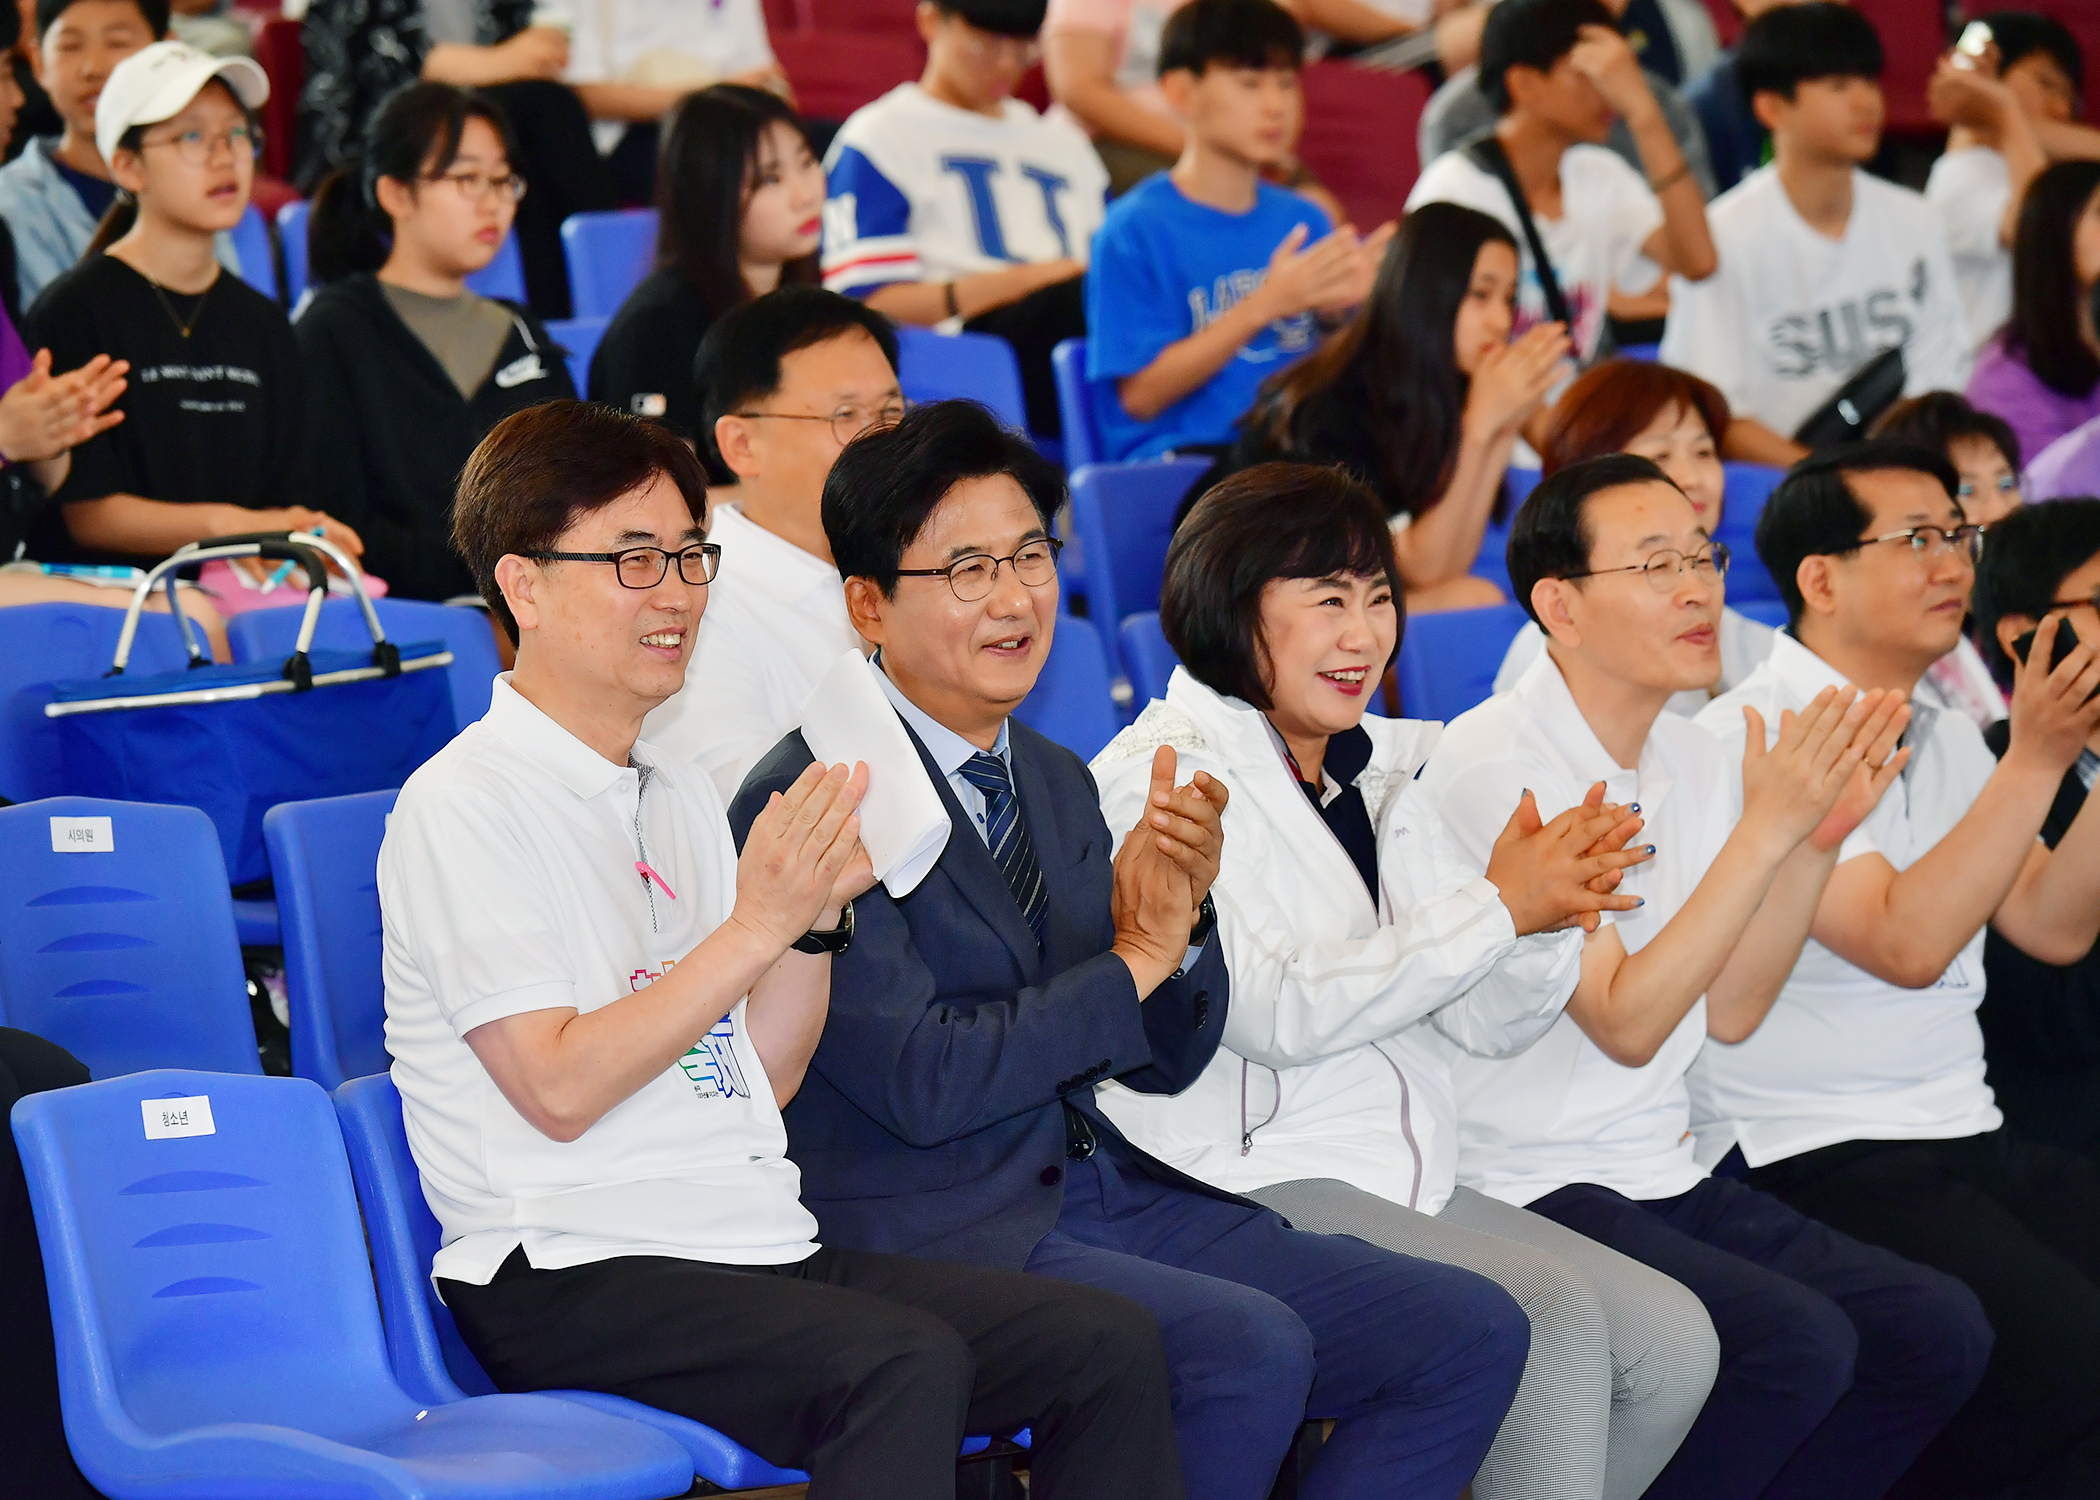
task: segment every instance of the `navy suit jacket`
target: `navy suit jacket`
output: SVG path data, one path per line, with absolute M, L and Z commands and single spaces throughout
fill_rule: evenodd
M 1129 969 L 1111 949 L 1112 840 L 1088 769 L 1073 753 L 1012 720 L 1008 742 L 1021 809 L 1044 874 L 1049 899 L 1040 949 L 992 856 L 916 735 L 911 736 L 955 827 L 933 871 L 902 901 L 879 885 L 855 901 L 855 937 L 834 963 L 827 1024 L 802 1087 L 785 1112 L 790 1154 L 802 1171 L 802 1193 L 828 1243 L 1018 1269 L 1060 1216 L 1067 1154 L 1066 1105 L 1083 1114 L 1112 1160 L 1210 1196 L 1226 1196 L 1135 1150 L 1095 1107 L 1094 1084 L 1110 1077 L 1143 1092 L 1173 1093 L 1193 1083 L 1216 1051 L 1227 1011 L 1227 975 L 1218 943 L 1140 1005 Z M 813 758 L 795 731 L 754 768 L 729 809 L 739 846 L 771 792 L 786 789 Z

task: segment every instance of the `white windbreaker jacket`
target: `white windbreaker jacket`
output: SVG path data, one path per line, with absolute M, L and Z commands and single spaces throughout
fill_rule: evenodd
M 1518 1053 L 1550 1028 L 1576 986 L 1581 952 L 1580 931 L 1518 938 L 1497 891 L 1457 849 L 1413 778 L 1443 730 L 1440 724 L 1366 716 L 1373 757 L 1356 780 L 1378 838 L 1380 898 L 1375 908 L 1357 868 L 1306 797 L 1268 720 L 1244 701 L 1218 694 L 1177 668 L 1164 701 L 1153 701 L 1093 762 L 1106 822 L 1119 837 L 1136 822 L 1147 795 L 1152 754 L 1162 743 L 1176 748 L 1178 783 L 1201 768 L 1229 790 L 1222 868 L 1213 892 L 1232 987 L 1223 1044 L 1197 1083 L 1177 1096 L 1142 1095 L 1109 1082 L 1096 1091 L 1099 1105 L 1136 1145 L 1192 1176 L 1233 1192 L 1309 1177 L 1336 1179 L 1425 1213 L 1437 1213 L 1452 1193 L 1455 1169 L 1455 1110 L 1448 1058 L 1451 1045 L 1488 1058 Z

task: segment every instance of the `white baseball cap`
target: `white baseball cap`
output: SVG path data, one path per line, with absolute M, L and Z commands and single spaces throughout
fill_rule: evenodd
M 97 148 L 107 163 L 124 134 L 133 127 L 165 121 L 183 110 L 212 78 L 222 78 L 248 110 L 258 109 L 269 97 L 269 82 L 262 68 L 248 58 L 218 58 L 174 39 L 154 43 L 116 65 L 100 92 L 95 117 Z

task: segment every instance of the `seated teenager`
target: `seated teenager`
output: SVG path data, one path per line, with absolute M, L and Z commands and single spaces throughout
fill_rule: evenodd
M 705 397 L 702 454 L 736 481 L 713 492 L 710 531 L 736 558 L 712 587 L 709 613 L 696 632 L 694 681 L 709 684 L 705 692 L 675 694 L 649 719 L 648 737 L 670 755 L 705 769 L 727 800 L 752 768 L 795 725 L 810 694 L 844 651 L 863 648 L 849 616 L 820 508 L 827 477 L 843 446 L 869 427 L 895 423 L 906 408 L 897 384 L 895 336 L 887 320 L 850 299 L 813 287 L 792 287 L 753 300 L 723 316 L 703 342 L 695 371 Z
M 1678 146 L 1633 53 L 1601 0 L 1503 0 L 1490 15 L 1483 36 L 1479 79 L 1497 114 L 1492 135 L 1429 161 L 1407 200 L 1410 210 L 1433 201 L 1457 202 L 1500 218 L 1519 242 L 1522 274 L 1516 313 L 1519 331 L 1549 320 L 1566 323 L 1577 361 L 1586 364 L 1597 354 L 1612 297 L 1654 292 L 1667 272 L 1695 280 L 1711 275 L 1716 261 L 1699 182 Z M 1631 130 L 1641 165 L 1632 167 L 1606 146 L 1615 117 Z M 1528 212 L 1551 267 L 1536 266 L 1523 225 Z M 1513 181 L 1524 200 L 1521 212 L 1506 182 Z
M 312 494 L 317 504 L 354 527 L 366 543 L 365 563 L 400 597 L 441 600 L 474 592 L 473 579 L 450 542 L 453 487 L 468 454 L 497 421 L 524 407 L 576 395 L 565 363 L 543 325 L 522 307 L 481 297 L 465 284 L 497 254 L 527 186 L 514 167 L 508 121 L 492 101 L 452 85 L 418 82 L 394 96 L 372 117 L 358 171 L 335 174 L 317 196 L 309 226 L 312 268 L 321 286 L 294 325 L 307 395 Z
M 1934 116 L 1951 124 L 1946 149 L 1933 164 L 1924 190 L 1927 198 L 1941 215 L 1967 315 L 1972 348 L 1979 351 L 2004 326 L 2012 307 L 2012 254 L 2021 203 L 2034 177 L 2053 159 L 2100 157 L 2100 131 L 2076 122 L 2084 65 L 2076 37 L 2058 19 L 2019 11 L 1994 11 L 1979 19 L 1991 30 L 1991 45 L 1981 57 L 1962 52 L 1943 58 L 1927 89 Z
M 1994 930 L 1987 932 L 1984 947 L 1985 996 L 1976 1013 L 1985 1041 L 1990 1089 L 2008 1127 L 2028 1139 L 2100 1157 L 2100 961 L 2091 950 L 2067 964 L 2040 961 Z M 2068 632 L 2089 645 L 2100 638 L 2100 499 L 2074 498 L 2024 509 L 1993 526 L 1978 566 L 1974 596 L 1976 634 L 1995 673 L 2009 684 L 2042 619 L 2056 617 L 2059 640 Z M 2100 732 L 2094 733 L 2062 778 L 2041 830 L 2041 841 L 2054 850 L 2081 815 L 2100 762 Z M 2010 725 L 2007 720 L 1984 730 L 1985 743 L 2001 758 L 2009 751 Z
M 2021 204 L 2013 248 L 2012 311 L 2002 330 L 1979 356 L 1965 392 L 1972 404 L 2007 421 L 2025 454 L 2037 456 L 2060 436 L 2100 415 L 2100 334 L 2094 304 L 2100 292 L 2100 161 L 2065 161 L 2048 166 L 2034 178 Z
M 589 398 L 659 421 L 706 452 L 703 398 L 694 380 L 694 356 L 712 324 L 733 308 L 783 286 L 816 283 L 825 177 L 801 120 L 788 103 L 762 90 L 726 84 L 687 94 L 666 117 L 657 159 L 655 268 L 630 292 L 605 329 L 589 366 Z
M 102 89 L 97 109 L 97 142 L 127 200 L 114 208 L 88 258 L 47 287 L 27 315 L 26 342 L 51 349 L 54 370 L 73 371 L 106 354 L 130 362 L 133 381 L 114 407 L 125 419 L 74 449 L 70 473 L 31 534 L 29 551 L 45 561 L 151 563 L 188 543 L 221 534 L 317 528 L 354 557 L 363 547 L 353 527 L 308 506 L 304 395 L 293 333 L 275 302 L 220 266 L 213 256 L 213 236 L 237 222 L 248 203 L 258 138 L 252 112 L 268 95 L 262 70 L 246 59 L 216 59 L 176 42 L 160 42 L 116 65 Z
M 1543 474 L 1551 475 L 1573 463 L 1613 453 L 1628 453 L 1651 460 L 1690 502 L 1700 527 L 1712 536 L 1721 522 L 1726 475 L 1719 456 L 1720 440 L 1731 421 L 1727 402 L 1715 388 L 1696 377 L 1658 363 L 1615 359 L 1588 370 L 1568 387 L 1554 407 L 1541 457 Z M 1775 630 L 1723 603 L 1716 625 L 1721 666 L 1716 682 L 1674 694 L 1665 708 L 1687 718 L 1703 709 L 1714 693 L 1732 688 L 1769 654 Z M 1545 648 L 1547 637 L 1535 620 L 1519 629 L 1493 679 L 1496 693 L 1512 689 Z
M 1210 1062 L 1229 1014 L 1229 983 L 1209 894 L 1220 856 L 1225 787 L 1202 771 L 1177 788 L 1171 750 L 1153 759 L 1146 814 L 1119 842 L 1100 817 L 1092 780 L 1076 756 L 1008 717 L 1033 686 L 1052 642 L 1059 592 L 1051 520 L 1063 487 L 1027 444 L 973 402 L 937 402 L 848 445 L 824 486 L 824 522 L 856 630 L 880 648 L 876 680 L 910 736 L 952 826 L 936 865 L 905 898 L 876 888 L 857 900 L 854 945 L 834 961 L 829 1020 L 788 1119 L 790 1149 L 827 1242 L 998 1266 L 1117 1290 L 1150 1308 L 1159 1321 L 1174 1382 L 1174 1424 L 1189 1493 L 1210 1500 L 1262 1500 L 1301 1422 L 1311 1415 L 1337 1423 L 1304 1481 L 1307 1495 L 1455 1495 L 1476 1471 L 1519 1383 L 1530 1336 L 1521 1308 L 1488 1279 L 1346 1238 L 1293 1231 L 1275 1212 L 1198 1185 L 1128 1144 L 1096 1104 L 1095 1085 L 1113 1077 L 1141 1093 L 1171 1093 L 1192 1084 Z M 747 831 L 774 793 L 797 784 L 811 756 L 797 732 L 758 765 L 731 806 L 732 827 Z
M 1062 116 L 1042 116 L 1012 92 L 1035 58 L 1044 0 L 919 0 L 916 23 L 928 53 L 922 80 L 900 85 L 847 118 L 828 151 L 823 265 L 825 286 L 859 298 L 898 323 L 995 334 L 1012 343 L 1019 361 L 1031 430 L 1055 435 L 1060 429 L 1051 362 L 1054 345 L 1087 332 L 1082 276 L 1103 212 L 1106 176 L 1085 135 Z
M 1985 926 L 2044 962 L 2074 963 L 2100 931 L 2100 816 L 2090 802 L 2053 850 L 2037 840 L 2063 781 L 2100 723 L 2100 657 L 2083 645 L 2051 673 L 2060 615 L 2048 618 L 2013 686 L 2008 751 L 1996 762 L 1971 720 L 1913 696 L 1909 770 L 1847 844 L 1818 901 L 1808 944 L 1755 1035 L 1710 1043 L 1693 1071 L 1702 1157 L 1738 1146 L 1751 1184 L 1840 1231 L 1961 1278 L 1978 1296 L 1996 1339 L 1982 1384 L 1905 1479 L 1905 1495 L 2082 1494 L 2100 1462 L 2100 1374 L 2067 1353 L 2100 1339 L 2100 1172 L 2087 1160 L 2029 1141 L 2004 1123 L 1989 1086 L 1976 1010 L 1986 991 Z M 1938 454 L 1877 443 L 1821 456 L 1792 472 L 1769 499 L 1757 525 L 1757 549 L 1786 600 L 1792 621 L 1765 664 L 1699 719 L 1731 742 L 1743 736 L 1746 705 L 1770 723 L 1839 682 L 1911 696 L 1927 668 L 1950 649 L 1961 630 L 1980 538 L 1954 496 L 1955 474 Z
M 739 858 L 711 783 L 637 739 L 645 714 L 683 684 L 719 547 L 704 540 L 705 477 L 690 447 L 652 424 L 574 401 L 514 414 L 489 434 L 461 474 L 454 541 L 517 647 L 516 668 L 495 680 L 493 709 L 408 779 L 378 861 L 388 1036 L 410 1140 L 443 1240 L 430 1270 L 468 1345 L 501 1390 L 577 1388 L 621 1394 L 713 1426 L 771 1461 L 811 1471 L 810 1496 L 954 1495 L 954 1458 L 964 1433 L 1033 1428 L 1038 1484 L 1056 1496 L 1180 1497 L 1158 1334 L 1143 1310 L 1117 1296 L 1015 1275 L 818 1245 L 781 1122 L 824 1024 L 833 966 L 853 937 L 852 903 L 874 878 L 857 833 L 866 768 L 810 767 L 752 820 Z
M 1569 348 L 1560 324 L 1538 325 L 1511 343 L 1518 270 L 1516 243 L 1498 219 L 1452 204 L 1428 204 L 1408 215 L 1390 245 L 1363 309 L 1314 354 L 1268 379 L 1244 420 L 1227 462 L 1234 468 L 1279 458 L 1340 465 L 1378 496 L 1389 518 L 1408 613 L 1498 603 L 1501 591 L 1469 573 L 1490 518 L 1505 502 L 1504 477 L 1521 429 L 1542 408 Z
M 1588 1500 L 1640 1494 L 1666 1463 L 1698 1413 L 1714 1374 L 1715 1340 L 1705 1310 L 1682 1286 L 1594 1242 L 1453 1183 L 1455 1104 L 1443 1038 L 1494 1056 L 1521 1049 L 1549 1026 L 1576 983 L 1582 936 L 1564 925 L 1634 899 L 1591 890 L 1588 882 L 1647 856 L 1617 852 L 1640 823 L 1620 808 L 1574 807 L 1541 829 L 1519 801 L 1483 872 L 1453 845 L 1413 778 L 1440 730 L 1364 713 L 1402 629 L 1391 534 L 1370 491 L 1328 468 L 1270 463 L 1239 473 L 1210 491 L 1174 535 L 1161 602 L 1162 624 L 1181 661 L 1166 692 L 1094 761 L 1105 822 L 1120 827 L 1143 815 L 1157 748 L 1172 744 L 1182 774 L 1199 767 L 1228 789 L 1228 832 L 1214 893 L 1234 1006 L 1222 1045 L 1193 1085 L 1168 1098 L 1103 1085 L 1098 1103 L 1134 1145 L 1202 1181 L 1273 1207 L 1300 1228 L 1347 1235 L 1488 1276 L 1520 1300 L 1533 1327 L 1525 1379 L 1471 1489 L 1477 1500 Z
M 1672 694 L 1713 682 L 1726 559 L 1679 490 L 1648 459 L 1615 454 L 1574 464 L 1543 481 L 1518 512 L 1509 546 L 1512 584 L 1552 641 L 1515 687 L 1453 721 L 1431 755 L 1421 786 L 1468 860 L 1481 865 L 1493 854 L 1513 800 L 1529 790 L 1543 818 L 1575 805 L 1601 780 L 1608 801 L 1640 810 L 1655 858 L 1628 870 L 1618 890 L 1641 900 L 1585 938 L 1579 980 L 1563 1014 L 1527 1052 L 1496 1062 L 1454 1050 L 1460 1183 L 1594 1239 L 1683 1283 L 1708 1309 L 1720 1341 L 1719 1372 L 1702 1412 L 1648 1497 L 1865 1496 L 1884 1494 L 1975 1387 L 1991 1337 L 1974 1297 L 1954 1279 L 1838 1233 L 1729 1177 L 1709 1176 L 1694 1158 L 1687 1073 L 1704 1048 L 1755 1032 L 1802 944 L 1842 840 L 1897 779 L 1908 758 L 1894 747 L 1906 718 L 1901 696 L 1829 690 L 1768 722 L 1779 736 L 1742 750 L 1741 791 L 1732 795 L 1730 756 L 1708 731 L 1664 710 Z
M 1717 386 L 1735 417 L 1724 440 L 1724 456 L 1777 465 L 1791 464 L 1807 452 L 1795 435 L 1851 378 L 1889 349 L 1901 348 L 1904 394 L 1961 387 L 1969 372 L 1966 323 L 1939 217 L 1921 195 L 1864 171 L 1881 145 L 1883 51 L 1879 36 L 1864 15 L 1828 0 L 1767 10 L 1746 31 L 1736 56 L 1740 83 L 1772 136 L 1774 161 L 1716 199 L 1708 211 L 1720 270 L 1703 282 L 1675 281 L 1660 358 Z
M 1366 298 L 1393 225 L 1360 243 L 1351 225 L 1334 226 L 1322 209 L 1261 175 L 1285 155 L 1302 105 L 1298 75 L 1305 43 L 1297 22 L 1272 0 L 1191 0 L 1169 17 L 1159 45 L 1159 78 L 1163 92 L 1186 126 L 1186 144 L 1171 170 L 1153 176 L 1114 203 L 1096 240 L 1087 286 L 1087 377 L 1113 386 L 1113 397 L 1098 403 L 1107 458 L 1151 458 L 1178 449 L 1223 449 L 1266 376 L 1314 348 L 1323 322 L 1337 322 Z

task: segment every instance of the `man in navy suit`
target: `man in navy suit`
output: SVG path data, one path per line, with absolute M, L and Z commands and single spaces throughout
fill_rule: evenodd
M 1027 446 L 972 402 L 927 405 L 847 446 L 825 486 L 822 515 L 856 629 L 880 648 L 878 679 L 912 737 L 955 828 L 933 871 L 902 900 L 879 886 L 857 900 L 851 945 L 834 959 L 829 1018 L 802 1089 L 786 1112 L 791 1152 L 826 1242 L 1025 1270 L 1118 1291 L 1155 1312 L 1172 1366 L 1177 1434 L 1189 1493 L 1211 1500 L 1261 1500 L 1305 1417 L 1334 1417 L 1337 1425 L 1300 1491 L 1307 1496 L 1455 1496 L 1474 1474 L 1515 1392 L 1530 1338 L 1520 1306 L 1486 1278 L 1344 1237 L 1297 1232 L 1273 1211 L 1186 1178 L 1129 1145 L 1095 1107 L 1093 1085 L 1110 1077 L 1139 1092 L 1172 1093 L 1193 1082 L 1216 1050 L 1227 1008 L 1227 973 L 1216 945 L 1206 945 L 1226 790 L 1207 776 L 1175 788 L 1171 749 L 1156 759 L 1148 822 L 1118 844 L 1102 821 L 1091 775 L 1076 756 L 1008 717 L 1032 687 L 1050 646 L 1059 595 L 1051 520 L 1063 487 Z M 756 766 L 730 809 L 738 835 L 812 760 L 797 732 Z

